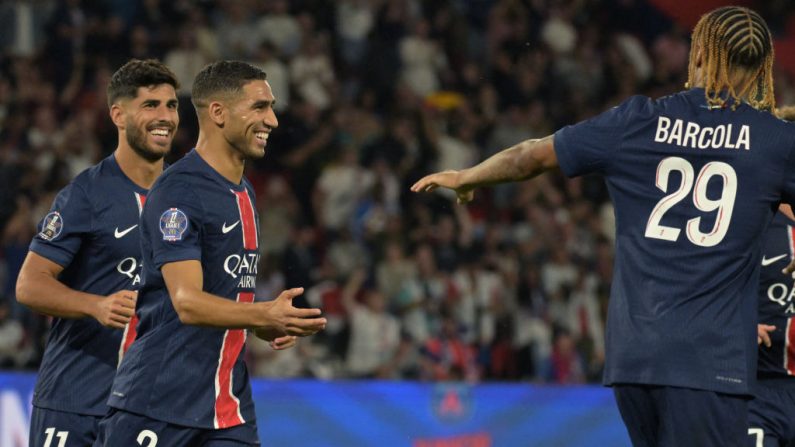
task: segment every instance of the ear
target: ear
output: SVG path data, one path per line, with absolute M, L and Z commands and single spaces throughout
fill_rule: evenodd
M 112 121 L 116 127 L 120 129 L 124 129 L 126 124 L 125 115 L 125 111 L 123 107 L 118 103 L 114 103 L 111 107 L 109 113 Z
M 224 127 L 225 122 L 227 117 L 227 110 L 225 106 L 221 103 L 217 101 L 212 101 L 208 106 L 208 113 L 210 120 L 214 122 L 218 127 Z

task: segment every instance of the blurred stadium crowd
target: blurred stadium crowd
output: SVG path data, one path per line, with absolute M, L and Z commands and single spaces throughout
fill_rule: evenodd
M 253 375 L 275 377 L 364 378 L 439 380 L 524 380 L 563 384 L 599 381 L 603 362 L 604 318 L 612 273 L 613 213 L 601 178 L 568 181 L 548 175 L 531 182 L 479 191 L 475 203 L 463 208 L 443 194 L 413 196 L 407 187 L 421 175 L 434 170 L 463 168 L 523 139 L 548 135 L 560 127 L 591 116 L 635 93 L 658 97 L 681 89 L 686 78 L 689 35 L 642 0 L 169 0 L 8 0 L 0 2 L 0 343 L 0 367 L 35 369 L 41 357 L 48 322 L 15 303 L 15 279 L 38 221 L 45 215 L 57 190 L 116 147 L 116 130 L 107 115 L 105 89 L 111 73 L 130 58 L 160 58 L 180 78 L 180 125 L 171 163 L 191 148 L 198 132 L 189 96 L 193 76 L 208 62 L 222 58 L 247 60 L 265 69 L 275 94 L 280 125 L 269 140 L 266 158 L 249 164 L 247 174 L 257 190 L 263 255 L 258 272 L 258 299 L 273 298 L 285 287 L 305 287 L 304 301 L 323 308 L 329 323 L 325 332 L 300 342 L 298 348 L 276 353 L 254 337 L 249 338 L 249 364 Z M 777 73 L 778 103 L 795 104 L 795 88 L 789 76 Z

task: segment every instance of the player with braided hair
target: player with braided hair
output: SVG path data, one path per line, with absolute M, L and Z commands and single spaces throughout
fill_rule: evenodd
M 745 446 L 748 441 L 748 402 L 756 378 L 757 296 L 763 233 L 781 202 L 795 204 L 795 126 L 773 116 L 772 37 L 762 17 L 745 7 L 716 8 L 702 17 L 693 32 L 688 89 L 657 100 L 637 95 L 594 118 L 564 128 L 546 138 L 523 141 L 466 170 L 438 172 L 422 178 L 411 187 L 417 193 L 442 187 L 454 190 L 461 204 L 471 201 L 476 187 L 529 179 L 559 167 L 569 178 L 596 172 L 604 176 L 616 213 L 616 249 L 614 275 L 607 320 L 604 383 L 613 388 L 618 406 L 634 446 Z
M 703 85 L 708 105 L 716 107 L 731 106 L 734 110 L 743 100 L 759 110 L 772 110 L 775 106 L 772 71 L 774 54 L 770 32 L 762 18 L 755 12 L 746 8 L 734 7 L 723 7 L 706 14 L 697 24 L 692 34 L 691 53 L 688 70 L 688 86 Z

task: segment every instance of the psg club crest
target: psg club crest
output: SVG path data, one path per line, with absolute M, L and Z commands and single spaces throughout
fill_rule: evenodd
M 43 239 L 49 241 L 58 237 L 61 233 L 63 226 L 63 219 L 58 211 L 54 211 L 46 215 L 43 221 L 42 229 L 38 235 Z
M 159 227 L 165 241 L 177 241 L 181 240 L 188 226 L 188 220 L 186 214 L 182 211 L 176 208 L 170 208 L 161 215 L 159 222 Z

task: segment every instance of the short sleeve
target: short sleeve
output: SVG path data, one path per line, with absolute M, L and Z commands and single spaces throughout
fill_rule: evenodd
M 593 173 L 604 173 L 611 158 L 611 153 L 619 148 L 629 119 L 636 116 L 643 107 L 650 102 L 648 98 L 640 96 L 633 96 L 621 104 L 606 111 L 592 118 L 573 125 L 567 126 L 556 132 L 554 136 L 554 146 L 560 167 L 566 176 L 573 177 Z
M 38 226 L 38 232 L 30 244 L 30 251 L 46 258 L 64 267 L 69 265 L 85 240 L 90 237 L 93 213 L 91 203 L 83 188 L 74 181 L 60 191 L 56 197 L 48 213 L 41 221 Z
M 148 197 L 142 216 L 143 231 L 141 236 L 146 239 L 141 243 L 151 248 L 153 266 L 159 270 L 166 263 L 190 260 L 201 260 L 201 245 L 203 221 L 204 217 L 203 208 L 197 195 L 185 183 L 173 182 L 152 190 Z

